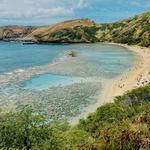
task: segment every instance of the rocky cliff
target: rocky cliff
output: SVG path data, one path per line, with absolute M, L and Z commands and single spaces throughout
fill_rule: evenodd
M 2 26 L 4 27 L 0 27 L 0 40 L 20 40 L 25 37 L 29 34 L 33 32 L 36 28 L 37 27 L 23 26 Z

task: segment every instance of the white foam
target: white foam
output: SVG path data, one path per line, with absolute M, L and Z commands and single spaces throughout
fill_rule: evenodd
M 4 74 L 8 75 L 12 75 L 14 73 L 12 72 L 8 72 Z
M 18 69 L 13 72 L 20 73 L 21 73 L 25 71 L 24 69 Z

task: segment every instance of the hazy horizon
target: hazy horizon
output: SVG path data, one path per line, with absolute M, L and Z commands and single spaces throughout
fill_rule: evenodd
M 97 22 L 105 23 L 108 22 L 112 22 L 123 19 L 131 17 L 144 12 L 150 10 L 150 0 L 115 0 L 117 1 L 109 0 L 60 0 L 62 1 L 56 0 L 42 0 L 44 1 L 36 0 L 0 0 L 0 11 L 1 9 L 0 18 L 0 26 L 5 25 L 45 25 L 52 24 L 63 21 L 68 20 L 74 19 L 87 18 Z

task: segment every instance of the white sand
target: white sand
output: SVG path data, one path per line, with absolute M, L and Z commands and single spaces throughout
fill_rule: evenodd
M 81 118 L 85 118 L 87 117 L 89 113 L 95 112 L 97 108 L 103 104 L 109 103 L 113 101 L 116 96 L 120 96 L 124 94 L 126 92 L 135 88 L 146 85 L 146 84 L 150 83 L 150 48 L 148 48 L 137 46 L 130 46 L 125 44 L 107 43 L 108 44 L 112 44 L 122 46 L 132 51 L 137 54 L 138 58 L 138 61 L 136 66 L 135 66 L 129 71 L 125 73 L 121 76 L 114 80 L 110 80 L 110 81 L 105 79 L 102 81 L 104 86 L 103 89 L 98 97 L 98 99 L 97 103 L 88 107 L 77 119 L 72 122 L 72 124 L 74 124 L 78 123 L 78 119 Z
M 150 83 L 150 48 L 148 48 L 137 46 L 131 46 L 124 44 L 116 44 L 122 46 L 129 49 L 130 50 L 134 52 L 139 56 L 139 60 L 137 65 L 130 71 L 125 74 L 117 79 L 118 80 L 114 80 L 112 84 L 107 88 L 104 90 L 106 90 L 104 96 L 106 104 L 108 102 L 113 102 L 114 97 L 119 96 L 128 91 L 138 87 L 143 86 L 149 83 Z M 111 44 L 113 44 L 112 42 Z

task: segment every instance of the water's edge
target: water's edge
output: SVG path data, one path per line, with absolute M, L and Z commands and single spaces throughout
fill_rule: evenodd
M 117 46 L 113 46 L 105 45 L 91 45 L 82 45 L 81 51 L 79 44 L 76 50 L 75 45 L 69 49 L 71 50 L 64 52 L 62 52 L 53 59 L 53 61 L 48 64 L 40 66 L 32 67 L 25 69 L 18 69 L 12 72 L 5 73 L 0 75 L 0 81 L 1 85 L 0 92 L 0 103 L 4 110 L 9 111 L 9 110 L 14 111 L 18 110 L 24 106 L 29 105 L 40 112 L 44 113 L 48 118 L 63 119 L 70 117 L 70 122 L 74 122 L 81 117 L 85 116 L 97 108 L 97 106 L 102 105 L 105 101 L 103 98 L 103 93 L 105 89 L 112 81 L 120 76 L 125 72 L 129 71 L 136 63 L 137 59 L 134 53 L 129 51 L 128 49 L 121 48 Z M 77 79 L 83 79 L 78 82 L 75 80 L 69 84 L 61 86 L 57 82 L 57 86 L 55 86 L 54 80 L 60 80 L 55 77 L 53 81 L 46 83 L 44 74 L 54 74 L 47 80 L 51 80 L 53 75 L 71 76 L 71 81 L 74 76 Z M 46 89 L 38 90 L 33 88 L 32 84 L 33 82 L 37 83 L 37 81 L 40 82 L 53 85 L 48 87 Z M 77 57 L 71 57 L 67 55 L 69 51 L 74 51 L 77 53 Z M 24 83 L 28 82 L 32 88 L 28 89 L 24 88 Z M 132 63 L 128 65 L 126 61 L 127 57 L 132 60 L 135 59 Z M 34 81 L 34 78 L 37 76 L 39 77 Z M 98 98 L 101 92 L 101 99 Z M 36 83 L 35 86 L 39 86 Z M 67 81 L 68 83 L 68 76 Z M 109 66 L 109 68 L 106 67 Z

